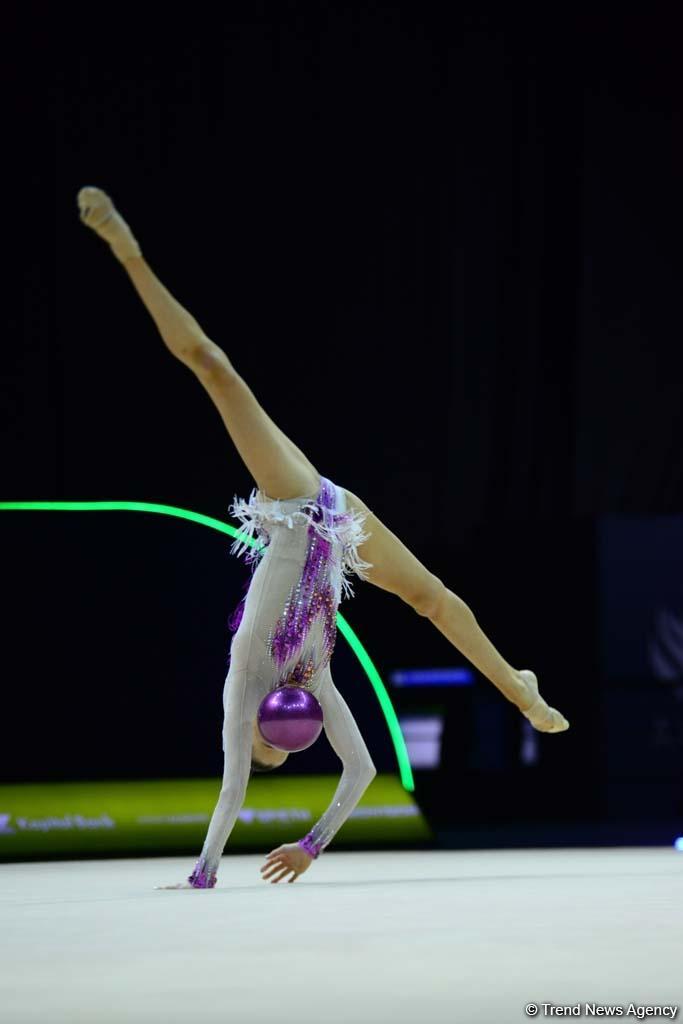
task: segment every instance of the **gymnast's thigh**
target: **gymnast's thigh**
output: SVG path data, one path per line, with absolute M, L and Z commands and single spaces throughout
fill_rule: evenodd
M 347 504 L 352 510 L 360 512 L 365 516 L 363 531 L 369 536 L 357 549 L 361 559 L 371 565 L 366 575 L 369 582 L 398 596 L 421 614 L 426 614 L 443 588 L 441 581 L 427 569 L 402 541 L 378 518 L 360 498 L 346 490 Z

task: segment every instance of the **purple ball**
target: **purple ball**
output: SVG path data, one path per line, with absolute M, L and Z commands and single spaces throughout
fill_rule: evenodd
M 264 740 L 275 748 L 289 752 L 301 751 L 313 744 L 320 734 L 323 723 L 323 710 L 317 698 L 307 690 L 295 686 L 285 685 L 271 692 L 262 700 L 257 713 L 257 722 L 260 733 Z

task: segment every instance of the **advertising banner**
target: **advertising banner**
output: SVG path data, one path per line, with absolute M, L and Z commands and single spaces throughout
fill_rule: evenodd
M 25 857 L 80 856 L 110 853 L 133 854 L 143 852 L 195 852 L 201 847 L 220 790 L 220 779 L 176 780 L 0 785 L 0 860 L 9 861 Z M 319 776 L 284 776 L 280 778 L 253 778 L 225 851 L 271 847 L 303 837 L 330 804 L 339 780 L 339 775 Z M 378 775 L 334 840 L 335 849 L 354 844 L 399 844 L 428 840 L 432 834 L 417 804 L 394 775 Z

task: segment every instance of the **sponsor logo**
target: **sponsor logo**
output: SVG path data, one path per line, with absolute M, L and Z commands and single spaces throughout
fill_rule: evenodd
M 277 821 L 282 822 L 310 821 L 312 817 L 311 810 L 296 808 L 284 809 L 280 808 L 272 809 L 257 809 L 244 806 L 239 812 L 238 817 L 240 821 L 247 825 L 258 824 L 265 824 Z M 139 825 L 193 825 L 206 823 L 211 819 L 208 813 L 178 813 L 176 814 L 154 815 L 139 816 L 136 820 Z
M 16 830 L 10 827 L 9 822 L 12 814 L 0 813 L 0 835 L 10 835 L 15 834 Z
M 244 823 L 250 825 L 254 823 L 263 824 L 274 822 L 285 822 L 308 821 L 312 820 L 312 814 L 310 810 L 301 808 L 277 809 L 257 809 L 245 807 L 239 813 L 239 820 Z
M 238 820 L 246 825 L 296 822 L 301 821 L 306 822 L 311 821 L 313 816 L 310 809 L 300 808 L 256 808 L 245 806 L 238 813 Z M 375 806 L 355 808 L 349 817 L 358 819 L 379 818 L 404 818 L 421 816 L 419 808 L 414 805 L 375 805 Z M 137 823 L 141 825 L 193 825 L 207 823 L 210 817 L 207 813 L 177 813 L 161 815 L 146 815 L 137 817 Z
M 116 828 L 116 823 L 107 813 L 97 817 L 88 817 L 78 814 L 32 818 L 17 816 L 11 826 L 12 813 L 0 812 L 0 836 L 8 836 L 23 832 L 81 831 L 110 830 Z M 248 826 L 277 823 L 310 822 L 313 816 L 309 808 L 259 808 L 243 807 L 238 814 L 239 821 Z M 420 810 L 414 805 L 374 805 L 376 806 L 354 808 L 349 818 L 363 819 L 374 818 L 402 818 L 419 816 Z M 144 815 L 137 817 L 137 825 L 195 825 L 206 824 L 211 817 L 206 813 L 179 813 L 162 815 Z
M 153 815 L 145 815 L 137 817 L 137 823 L 143 825 L 156 825 L 173 824 L 186 825 L 203 824 L 209 821 L 209 813 L 187 813 L 185 814 Z
M 374 818 L 378 817 L 395 818 L 415 817 L 420 815 L 420 811 L 418 807 L 414 805 L 377 805 L 379 806 L 363 807 L 356 808 L 350 815 L 351 818 Z
M 7 835 L 14 834 L 18 831 L 42 832 L 46 833 L 52 831 L 87 830 L 87 831 L 116 828 L 116 822 L 105 813 L 96 818 L 91 818 L 78 814 L 60 816 L 52 816 L 37 818 L 16 817 L 16 828 L 11 828 L 8 824 L 12 814 L 0 814 L 0 835 Z

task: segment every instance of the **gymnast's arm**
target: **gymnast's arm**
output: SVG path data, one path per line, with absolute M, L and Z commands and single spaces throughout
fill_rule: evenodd
M 224 692 L 224 719 L 223 728 L 224 774 L 220 794 L 210 822 L 206 838 L 199 858 L 187 882 L 159 888 L 213 888 L 216 883 L 217 871 L 224 848 L 244 801 L 251 766 L 252 728 L 257 712 L 259 700 L 259 690 L 249 686 L 246 670 L 238 668 L 239 661 L 233 640 L 233 654 Z
M 344 699 L 335 686 L 328 667 L 319 698 L 323 710 L 325 731 L 330 744 L 342 763 L 343 771 L 331 804 L 300 844 L 315 858 L 328 845 L 355 808 L 370 783 L 377 773 L 367 748 L 353 716 Z
M 330 806 L 308 834 L 297 843 L 285 844 L 270 852 L 261 870 L 262 879 L 276 883 L 290 876 L 287 881 L 292 882 L 309 867 L 312 862 L 329 843 L 355 808 L 364 792 L 377 773 L 353 716 L 341 695 L 334 686 L 329 668 L 325 672 L 319 699 L 323 709 L 325 731 L 331 746 L 342 762 L 343 772 Z

